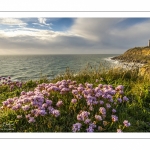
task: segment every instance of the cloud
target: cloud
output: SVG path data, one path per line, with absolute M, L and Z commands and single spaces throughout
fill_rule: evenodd
M 142 46 L 147 43 L 147 42 L 150 37 L 149 38 L 150 32 L 149 28 L 150 24 L 150 20 L 146 20 L 126 27 L 127 28 L 122 28 L 121 24 L 126 21 L 126 18 L 79 18 L 77 19 L 76 19 L 75 23 L 72 27 L 71 30 L 76 33 L 79 34 L 86 39 L 92 40 L 94 44 L 95 42 L 95 47 L 99 47 L 99 49 L 106 49 L 111 51 L 111 49 L 121 50 L 120 51 L 121 53 L 130 48 L 134 46 Z
M 135 24 L 133 23 L 129 26 L 122 26 L 122 22 L 126 22 L 126 18 L 79 18 L 75 19 L 74 23 L 71 28 L 66 31 L 55 31 L 44 29 L 39 29 L 27 27 L 24 26 L 20 28 L 6 29 L 0 30 L 0 53 L 3 54 L 81 54 L 85 54 L 90 53 L 88 54 L 97 53 L 105 54 L 122 53 L 128 49 L 137 46 L 146 46 L 149 39 L 150 32 L 149 28 L 150 24 L 150 20 L 146 20 Z M 19 19 L 11 21 L 4 20 L 0 19 L 0 24 L 14 25 L 18 23 L 25 23 Z M 44 26 L 49 25 L 46 18 L 38 18 L 39 23 L 33 23 L 34 25 L 39 24 Z
M 25 26 L 28 24 L 22 21 L 22 20 L 14 18 L 0 18 L 0 24 L 5 25 L 12 25 L 21 26 Z
M 39 23 L 44 25 L 49 26 L 53 24 L 51 23 L 46 23 L 47 19 L 45 18 L 38 18 Z

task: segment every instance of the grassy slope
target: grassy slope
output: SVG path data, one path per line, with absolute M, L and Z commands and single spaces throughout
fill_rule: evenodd
M 127 71 L 120 69 L 114 69 L 107 71 L 103 69 L 94 69 L 91 67 L 88 68 L 78 73 L 78 75 L 74 76 L 72 72 L 68 70 L 67 69 L 63 76 L 58 77 L 52 81 L 51 82 L 56 82 L 63 79 L 67 79 L 76 80 L 78 84 L 79 83 L 86 83 L 84 82 L 92 83 L 96 85 L 96 79 L 98 79 L 100 85 L 100 83 L 105 84 L 110 84 L 114 86 L 114 87 L 118 85 L 124 85 L 125 89 L 125 95 L 129 98 L 130 102 L 124 107 L 122 107 L 118 110 L 119 116 L 117 117 L 122 118 L 128 118 L 132 126 L 124 131 L 129 132 L 149 132 L 150 130 L 150 80 L 141 76 L 138 76 L 138 72 L 137 70 Z M 0 102 L 4 101 L 5 100 L 10 97 L 20 96 L 21 91 L 28 91 L 33 89 L 37 85 L 35 81 L 28 81 L 28 82 L 24 84 L 22 88 L 17 88 L 17 87 L 12 91 L 11 92 L 7 86 L 1 86 L 0 89 Z M 8 114 L 6 112 L 2 112 L 0 115 L 0 122 L 1 124 L 5 117 L 6 118 Z M 42 79 L 38 82 L 41 83 L 46 82 L 50 82 L 46 79 Z

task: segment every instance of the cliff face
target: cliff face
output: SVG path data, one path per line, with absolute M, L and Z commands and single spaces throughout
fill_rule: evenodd
M 142 63 L 147 64 L 145 63 L 150 63 L 150 47 L 134 47 L 136 48 L 132 48 L 128 50 L 123 54 L 119 56 L 112 58 L 112 59 L 116 60 L 120 60 L 126 62 L 133 62 Z
M 145 64 L 144 66 L 143 64 L 143 66 L 139 68 L 139 75 L 146 76 L 150 77 L 150 47 L 134 47 L 136 48 L 132 48 L 128 50 L 123 54 L 119 56 L 111 58 L 114 60 L 119 60 L 123 62 L 133 62 Z

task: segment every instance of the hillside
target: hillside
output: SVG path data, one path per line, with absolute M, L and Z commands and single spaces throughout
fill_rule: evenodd
M 111 58 L 114 60 L 120 60 L 120 61 L 129 63 L 132 62 L 145 64 L 140 68 L 139 69 L 139 74 L 141 75 L 150 76 L 150 47 L 146 46 L 148 47 L 135 47 L 128 50 L 123 54 L 116 57 Z
M 132 48 L 128 50 L 123 54 L 116 57 L 111 58 L 114 60 L 120 60 L 126 62 L 132 62 L 143 63 L 145 64 L 150 63 L 150 47 L 134 47 L 136 48 Z

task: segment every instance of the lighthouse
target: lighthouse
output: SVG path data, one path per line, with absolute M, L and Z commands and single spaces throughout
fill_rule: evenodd
M 150 47 L 150 39 L 148 42 L 148 47 Z

